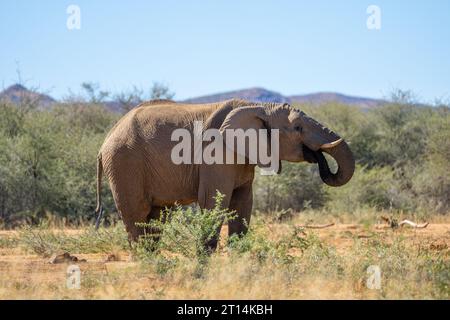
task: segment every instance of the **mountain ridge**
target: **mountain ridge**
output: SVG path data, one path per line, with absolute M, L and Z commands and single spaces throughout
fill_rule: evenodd
M 0 100 L 7 100 L 15 104 L 19 104 L 25 101 L 30 101 L 37 104 L 42 107 L 47 107 L 57 102 L 58 101 L 46 94 L 40 93 L 33 90 L 27 89 L 24 85 L 20 84 L 13 84 L 4 90 L 0 92 Z
M 335 92 L 317 92 L 306 94 L 285 96 L 277 92 L 258 87 L 231 91 L 230 91 L 186 99 L 182 102 L 197 103 L 210 103 L 235 98 L 258 102 L 299 103 L 318 105 L 330 102 L 334 102 L 352 105 L 360 107 L 364 109 L 376 107 L 385 103 L 385 100 L 364 97 L 347 95 Z
M 259 87 L 252 87 L 252 88 L 230 91 L 201 96 L 182 100 L 179 102 L 194 103 L 209 103 L 222 101 L 232 99 L 241 99 L 256 102 L 294 103 L 316 105 L 333 102 L 351 105 L 365 109 L 375 108 L 385 103 L 383 99 L 377 99 L 347 95 L 335 92 L 320 92 L 298 95 L 292 95 L 286 96 L 278 92 Z M 20 84 L 15 84 L 0 92 L 0 100 L 5 99 L 17 104 L 26 99 L 37 102 L 42 108 L 49 107 L 59 101 L 50 96 L 28 89 Z M 120 102 L 113 100 L 103 102 L 105 106 L 113 111 L 118 112 L 120 109 Z

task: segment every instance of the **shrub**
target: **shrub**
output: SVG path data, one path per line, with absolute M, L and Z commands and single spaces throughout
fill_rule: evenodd
M 423 210 L 430 210 L 441 213 L 447 213 L 450 209 L 450 178 L 449 174 L 450 170 L 450 113 L 449 109 L 442 108 L 437 110 L 429 120 L 430 124 L 430 131 L 426 138 L 427 144 L 424 159 L 418 166 L 417 175 L 411 178 L 413 190 L 418 199 Z
M 232 254 L 240 258 L 244 255 L 250 255 L 251 258 L 255 258 L 260 263 L 264 263 L 269 262 L 273 264 L 281 264 L 283 265 L 292 264 L 299 255 L 310 247 L 314 241 L 310 234 L 307 234 L 304 229 L 300 227 L 288 226 L 288 229 L 278 238 L 274 239 L 267 236 L 271 232 L 268 226 L 268 222 L 264 219 L 260 219 L 252 223 L 248 232 L 245 236 L 233 235 L 228 240 L 229 248 Z
M 189 207 L 185 208 L 178 206 L 173 209 L 162 210 L 160 219 L 138 224 L 140 227 L 145 228 L 146 232 L 145 236 L 141 238 L 136 249 L 138 256 L 145 261 L 154 261 L 156 256 L 158 264 L 162 261 L 166 264 L 171 260 L 185 259 L 197 261 L 199 268 L 202 268 L 207 261 L 209 253 L 206 244 L 216 235 L 222 224 L 234 218 L 234 213 L 222 208 L 223 195 L 217 192 L 215 199 L 215 206 L 212 210 L 202 209 L 198 207 Z M 161 256 L 165 258 L 161 261 Z
M 50 213 L 66 218 L 68 222 L 75 223 L 82 219 L 92 218 L 95 205 L 96 156 L 107 130 L 116 118 L 109 112 L 96 106 L 70 107 L 57 107 L 52 110 L 42 111 L 23 109 L 4 104 L 0 108 L 0 119 L 8 119 L 8 121 L 0 121 L 0 187 L 0 219 L 7 226 L 19 225 L 22 219 L 36 224 Z M 115 210 L 109 189 L 103 188 L 105 208 L 110 211 Z
M 259 174 L 259 170 L 255 172 L 254 193 L 254 209 L 264 212 L 286 209 L 301 210 L 308 208 L 317 208 L 323 206 L 326 200 L 326 195 L 316 167 L 311 165 L 283 162 L 282 174 L 278 175 L 274 175 L 264 176 Z
M 410 200 L 410 195 L 407 190 L 403 190 L 400 182 L 396 177 L 396 173 L 392 168 L 386 167 L 376 167 L 372 168 L 357 166 L 355 173 L 351 181 L 343 187 L 337 188 L 327 188 L 328 196 L 329 200 L 326 205 L 328 210 L 338 212 L 353 212 L 359 209 L 368 208 L 387 209 L 410 210 L 415 206 Z

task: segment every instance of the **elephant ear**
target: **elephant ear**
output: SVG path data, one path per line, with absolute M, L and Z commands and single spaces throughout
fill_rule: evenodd
M 244 106 L 232 110 L 225 118 L 220 128 L 220 132 L 222 135 L 227 149 L 233 152 L 236 154 L 238 163 L 253 163 L 263 168 L 271 166 L 269 165 L 262 165 L 259 160 L 259 154 L 260 150 L 257 148 L 264 146 L 264 143 L 261 143 L 259 129 L 265 129 L 265 146 L 268 150 L 264 150 L 265 155 L 270 155 L 270 129 L 268 125 L 269 118 L 264 107 L 260 106 Z M 238 148 L 238 141 L 245 141 L 245 148 Z M 278 162 L 277 173 L 279 173 L 281 167 Z M 252 148 L 253 154 L 250 150 L 250 144 L 252 144 Z M 250 140 L 255 138 L 257 140 Z
M 267 128 L 265 124 L 268 120 L 268 116 L 263 106 L 245 106 L 243 107 L 235 108 L 228 113 L 222 124 L 220 128 L 221 133 L 227 129 L 241 129 L 245 130 L 250 129 L 262 129 Z

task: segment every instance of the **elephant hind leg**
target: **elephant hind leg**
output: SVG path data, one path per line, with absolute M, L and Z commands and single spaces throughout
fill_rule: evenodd
M 146 223 L 151 209 L 151 196 L 145 186 L 144 163 L 142 158 L 139 154 L 125 146 L 122 146 L 105 151 L 102 155 L 104 162 L 104 171 L 108 178 L 116 207 L 125 225 L 130 243 L 138 240 L 139 236 L 143 235 L 146 229 L 136 226 L 136 223 Z
M 130 243 L 135 242 L 145 233 L 145 228 L 137 226 L 136 223 L 146 223 L 151 209 L 151 204 L 148 198 L 144 196 L 143 188 L 136 184 L 123 184 L 119 183 L 112 186 L 112 191 L 116 206 L 123 221 L 127 232 Z
M 150 210 L 150 205 L 143 201 L 139 201 L 133 205 L 129 205 L 124 209 L 119 209 L 127 232 L 130 243 L 138 241 L 140 236 L 144 235 L 146 231 L 145 227 L 135 225 L 141 223 L 146 223 L 148 214 Z

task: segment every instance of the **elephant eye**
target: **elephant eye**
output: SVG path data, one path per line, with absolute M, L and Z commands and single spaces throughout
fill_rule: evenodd
M 294 130 L 300 133 L 302 132 L 302 127 L 299 125 L 298 125 L 294 127 Z

